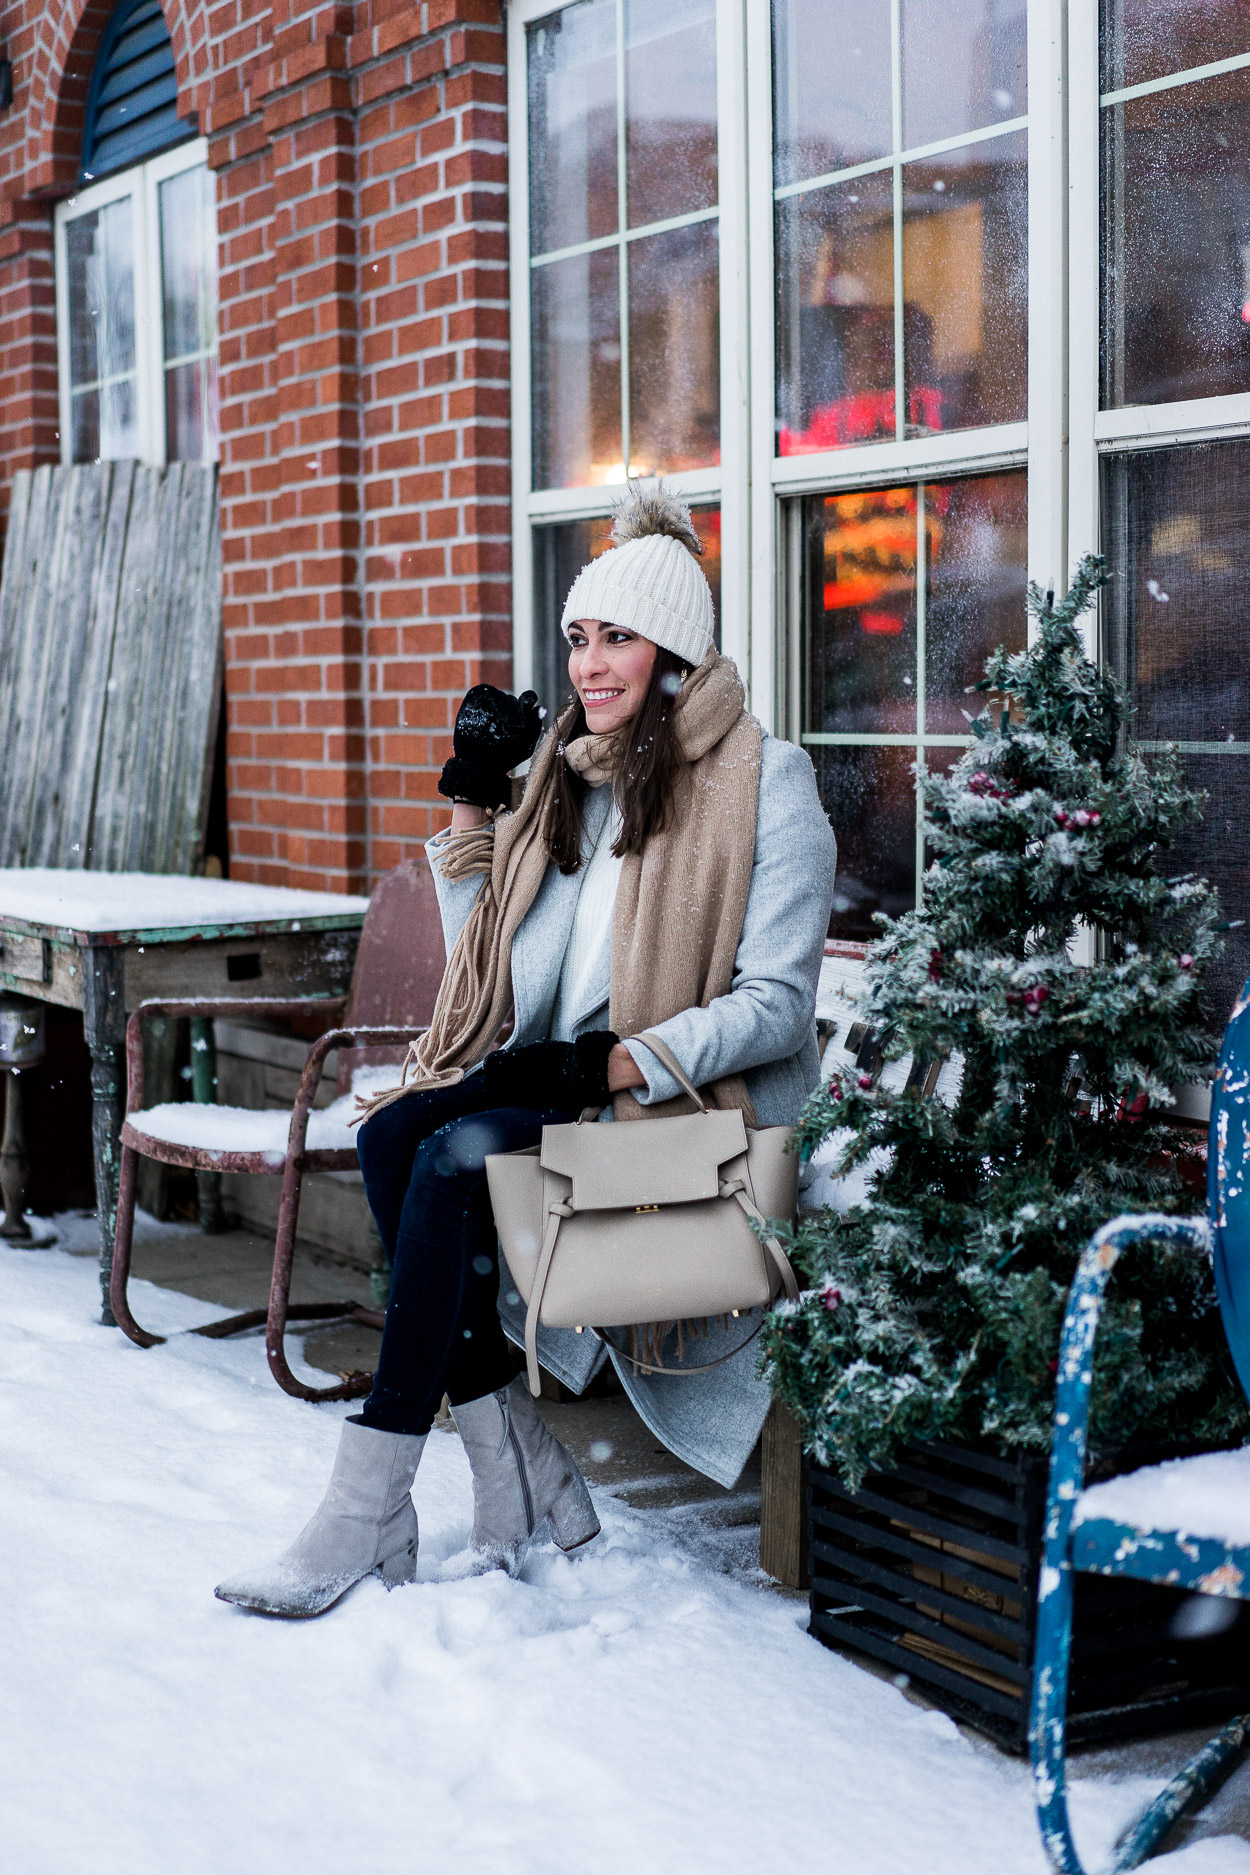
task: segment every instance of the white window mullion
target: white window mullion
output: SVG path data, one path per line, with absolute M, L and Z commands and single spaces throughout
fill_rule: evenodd
M 525 17 L 521 6 L 508 8 L 508 32 L 510 283 L 511 454 L 512 476 L 512 612 L 513 685 L 517 693 L 534 685 L 534 583 L 532 530 L 527 500 L 532 481 L 529 220 L 528 89 Z
M 140 445 L 145 462 L 163 466 L 166 456 L 161 258 L 158 181 L 148 165 L 136 174 L 135 203 L 136 243 L 135 256 L 137 389 Z
M 753 669 L 750 618 L 751 536 L 750 470 L 752 349 L 749 286 L 753 248 L 749 230 L 748 133 L 746 85 L 746 20 L 743 0 L 717 0 L 718 264 L 720 314 L 721 648 L 735 660 L 746 683 L 752 706 L 769 721 L 773 702 Z
M 1068 270 L 1069 344 L 1068 401 L 1069 428 L 1067 572 L 1087 553 L 1098 551 L 1100 543 L 1098 457 L 1094 431 L 1099 400 L 1100 236 L 1099 0 L 1068 0 Z
M 1028 140 L 1028 474 L 1028 571 L 1042 585 L 1064 586 L 1068 567 L 1068 273 L 1065 222 L 1068 170 L 1064 102 L 1064 36 L 1061 10 L 1040 0 L 1031 0 L 1028 10 L 1029 135 Z
M 775 265 L 774 250 L 772 26 L 769 7 L 745 2 L 745 31 L 747 144 L 746 161 L 751 264 L 746 284 L 750 337 L 748 384 L 750 459 L 750 566 L 746 602 L 750 624 L 749 686 L 752 710 L 777 734 L 798 729 L 787 721 L 786 699 L 795 686 L 793 676 L 779 678 L 778 667 L 797 669 L 798 612 L 790 613 L 789 594 L 780 589 L 779 570 L 784 543 L 779 538 L 780 516 L 770 474 L 776 447 Z

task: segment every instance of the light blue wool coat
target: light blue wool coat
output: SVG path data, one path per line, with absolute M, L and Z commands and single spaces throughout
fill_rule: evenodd
M 731 989 L 705 1007 L 689 1009 L 655 1027 L 698 1087 L 735 1072 L 743 1074 L 761 1126 L 793 1124 L 818 1077 L 815 996 L 833 895 L 837 845 L 818 795 L 810 757 L 794 744 L 763 736 L 753 872 Z M 724 1486 L 733 1485 L 757 1440 L 770 1402 L 758 1372 L 755 1342 L 705 1375 L 642 1375 L 590 1331 L 539 1330 L 542 1365 L 579 1394 L 610 1353 L 626 1392 L 645 1423 L 675 1455 Z M 583 873 L 563 875 L 553 862 L 513 941 L 511 960 L 515 1026 L 508 1047 L 547 1039 Z M 480 877 L 451 883 L 440 874 L 445 834 L 427 843 L 449 952 L 482 886 Z M 611 956 L 610 934 L 581 1008 L 573 1012 L 575 1034 L 607 1027 Z M 759 1319 L 742 1318 L 684 1345 L 687 1365 L 709 1362 L 744 1340 Z M 670 1099 L 681 1090 L 645 1047 L 630 1048 L 647 1083 L 634 1094 L 643 1105 Z M 587 796 L 584 813 L 585 850 L 590 851 L 610 808 L 610 789 L 601 786 Z M 523 1346 L 524 1311 L 513 1302 L 505 1274 L 499 1311 L 509 1337 Z M 675 1332 L 663 1352 L 665 1366 L 678 1366 Z

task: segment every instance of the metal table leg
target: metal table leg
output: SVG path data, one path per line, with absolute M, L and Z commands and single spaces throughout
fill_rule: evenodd
M 100 1243 L 101 1320 L 105 1326 L 117 1326 L 109 1301 L 114 1237 L 116 1222 L 125 1054 L 124 957 L 120 948 L 94 944 L 82 951 L 84 1034 L 92 1059 L 93 1151 Z

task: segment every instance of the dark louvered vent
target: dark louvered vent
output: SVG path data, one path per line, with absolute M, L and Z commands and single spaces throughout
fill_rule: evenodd
M 106 27 L 93 72 L 87 103 L 80 178 L 85 185 L 197 135 L 194 119 L 178 117 L 174 54 L 160 0 L 120 0 Z

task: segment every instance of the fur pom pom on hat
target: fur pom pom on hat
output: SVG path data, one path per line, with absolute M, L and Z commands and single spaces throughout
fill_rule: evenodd
M 649 489 L 633 482 L 614 512 L 612 539 L 617 544 L 582 569 L 568 592 L 560 624 L 564 633 L 578 619 L 597 619 L 627 628 L 665 648 L 695 668 L 714 642 L 714 619 L 711 589 L 695 557 L 704 551 L 687 505 L 660 483 Z

